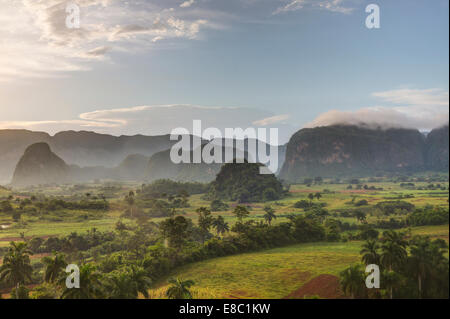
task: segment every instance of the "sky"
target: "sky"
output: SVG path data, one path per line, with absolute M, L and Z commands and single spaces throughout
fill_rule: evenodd
M 367 124 L 428 130 L 448 123 L 449 97 L 449 33 L 448 0 L 137 0 L 123 1 L 119 0 L 0 0 L 0 129 L 19 128 L 55 133 L 62 130 L 88 130 L 116 135 L 165 134 L 177 127 L 191 128 L 193 119 L 201 119 L 205 127 L 279 127 L 281 143 L 287 142 L 293 133 L 301 128 L 335 124 Z M 380 29 L 366 28 L 366 6 L 373 3 L 380 7 Z M 80 28 L 68 28 L 66 7 L 74 3 L 80 9 Z

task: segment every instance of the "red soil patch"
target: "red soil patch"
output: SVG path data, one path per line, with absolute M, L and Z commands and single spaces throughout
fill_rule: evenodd
M 318 296 L 323 299 L 340 299 L 344 298 L 344 295 L 340 288 L 339 278 L 332 275 L 324 274 L 316 277 L 311 280 L 305 284 L 299 289 L 293 292 L 283 299 L 304 299 L 305 297 Z

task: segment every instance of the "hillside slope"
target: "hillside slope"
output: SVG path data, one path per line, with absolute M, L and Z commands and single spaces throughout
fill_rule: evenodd
M 398 129 L 378 130 L 367 129 L 354 126 L 331 126 L 303 129 L 293 135 L 288 144 L 286 154 L 286 159 L 280 174 L 280 178 L 292 181 L 300 181 L 306 177 L 323 176 L 321 177 L 371 175 L 379 173 L 392 172 L 413 172 L 425 169 L 426 165 L 424 153 L 425 149 L 425 137 L 417 130 Z
M 201 163 L 193 163 L 193 150 L 189 154 L 189 158 L 191 159 L 191 163 L 183 163 L 177 164 L 173 163 L 170 157 L 170 150 L 165 150 L 167 151 L 160 152 L 152 156 L 147 167 L 146 179 L 149 181 L 154 181 L 160 179 L 169 179 L 179 181 L 203 182 L 207 183 L 213 181 L 223 165 L 222 163 L 214 163 L 208 164 L 202 161 Z M 225 162 L 225 153 L 228 148 L 222 146 L 222 162 Z M 248 154 L 244 152 L 244 157 L 248 159 Z M 206 144 L 202 144 L 202 150 L 203 150 Z M 236 154 L 236 150 L 233 148 L 233 154 Z
M 70 168 L 62 159 L 52 152 L 48 144 L 44 143 L 37 143 L 28 147 L 19 161 L 13 175 L 12 185 L 17 186 L 24 186 L 46 184 L 62 184 L 70 181 Z
M 27 147 L 33 144 L 41 142 L 47 143 L 56 154 L 67 163 L 83 167 L 94 167 L 98 166 L 109 167 L 113 167 L 117 166 L 128 156 L 134 154 L 141 154 L 148 157 L 156 153 L 170 148 L 175 142 L 170 140 L 170 135 L 156 136 L 145 136 L 141 135 L 131 136 L 115 136 L 83 131 L 78 132 L 72 131 L 64 131 L 52 136 L 46 133 L 23 130 L 0 130 L 0 183 L 8 183 L 10 182 L 17 163 Z
M 426 141 L 426 159 L 427 169 L 434 171 L 447 171 L 448 173 L 449 167 L 449 126 L 447 125 L 445 126 L 434 130 L 428 134 Z

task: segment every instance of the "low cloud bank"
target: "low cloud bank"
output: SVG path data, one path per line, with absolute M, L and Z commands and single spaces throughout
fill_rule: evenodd
M 402 89 L 389 91 L 372 93 L 372 96 L 382 100 L 388 104 L 393 104 L 397 106 L 378 106 L 362 108 L 355 111 L 346 111 L 332 110 L 320 115 L 311 122 L 304 126 L 308 128 L 321 126 L 340 125 L 354 125 L 375 128 L 387 129 L 392 128 L 402 128 L 417 129 L 425 131 L 444 126 L 449 123 L 449 92 L 441 89 L 430 89 L 422 90 Z

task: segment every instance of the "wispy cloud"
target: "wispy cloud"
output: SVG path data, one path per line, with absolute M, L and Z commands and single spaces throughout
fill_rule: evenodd
M 304 127 L 324 126 L 341 124 L 354 125 L 363 125 L 371 127 L 394 128 L 415 128 L 423 130 L 429 130 L 443 125 L 448 123 L 449 111 L 449 92 L 441 89 L 434 88 L 430 89 L 406 89 L 392 90 L 381 92 L 376 92 L 371 95 L 378 98 L 386 104 L 379 106 L 368 107 L 353 111 L 342 111 L 334 110 L 321 114 L 313 121 Z
M 372 93 L 372 96 L 379 98 L 387 102 L 399 105 L 426 106 L 439 106 L 448 107 L 449 103 L 449 92 L 441 89 L 435 88 L 430 89 L 402 89 L 379 92 Z
M 259 126 L 266 126 L 281 122 L 288 120 L 290 117 L 290 115 L 286 114 L 281 114 L 283 115 L 278 115 L 269 117 L 255 121 L 252 124 Z
M 294 11 L 302 9 L 307 2 L 307 0 L 294 0 L 287 4 L 278 8 L 278 9 L 274 11 L 274 14 L 278 14 L 287 12 Z
M 65 72 L 87 70 L 92 69 L 92 63 L 108 59 L 108 53 L 115 50 L 122 52 L 135 52 L 139 50 L 149 50 L 161 40 L 174 41 L 181 39 L 197 39 L 202 28 L 209 26 L 207 11 L 193 11 L 186 5 L 179 10 L 167 6 L 165 1 L 133 1 L 127 2 L 116 0 L 77 0 L 76 4 L 80 7 L 81 19 L 80 29 L 71 29 L 66 26 L 66 7 L 69 2 L 60 0 L 20 0 L 16 1 L 0 0 L 0 81 L 8 81 L 19 78 L 26 78 L 56 76 Z
M 238 127 L 245 128 L 255 126 L 264 126 L 279 123 L 288 118 L 287 114 L 275 116 L 269 112 L 257 109 L 237 107 L 206 106 L 183 104 L 173 104 L 171 105 L 150 105 L 113 109 L 104 109 L 80 114 L 77 119 L 54 121 L 6 121 L 0 122 L 0 128 L 42 130 L 53 133 L 63 130 L 93 130 L 100 132 L 114 134 L 146 134 L 150 135 L 170 133 L 172 129 L 179 127 L 191 129 L 193 120 L 200 119 L 204 128 L 215 127 L 223 130 L 228 127 Z
M 191 6 L 195 3 L 195 0 L 188 0 L 186 1 L 185 1 L 181 4 L 180 5 L 181 8 L 187 8 Z
M 274 8 L 273 2 L 269 0 L 240 0 L 228 1 L 224 4 L 217 1 L 177 0 L 130 1 L 114 0 L 75 0 L 71 1 L 57 0 L 0 0 L 0 81 L 9 81 L 21 78 L 29 78 L 63 76 L 69 72 L 90 70 L 95 67 L 95 63 L 119 59 L 118 54 L 133 54 L 137 52 L 145 52 L 165 43 L 169 46 L 181 40 L 193 40 L 203 38 L 209 28 L 225 30 L 238 20 L 246 22 L 251 21 L 256 17 L 259 22 L 262 16 L 269 21 Z M 344 13 L 349 13 L 353 9 L 344 5 L 348 0 L 290 0 L 273 13 L 277 14 L 309 7 Z M 79 5 L 81 16 L 79 29 L 71 29 L 66 26 L 67 13 L 66 8 L 69 3 Z
M 347 14 L 351 13 L 355 9 L 348 6 L 344 6 L 345 0 L 323 0 L 325 1 L 317 0 L 290 0 L 290 2 L 276 9 L 273 13 L 275 15 L 288 12 L 296 11 L 307 7 L 314 8 L 322 9 L 334 12 L 337 12 Z

